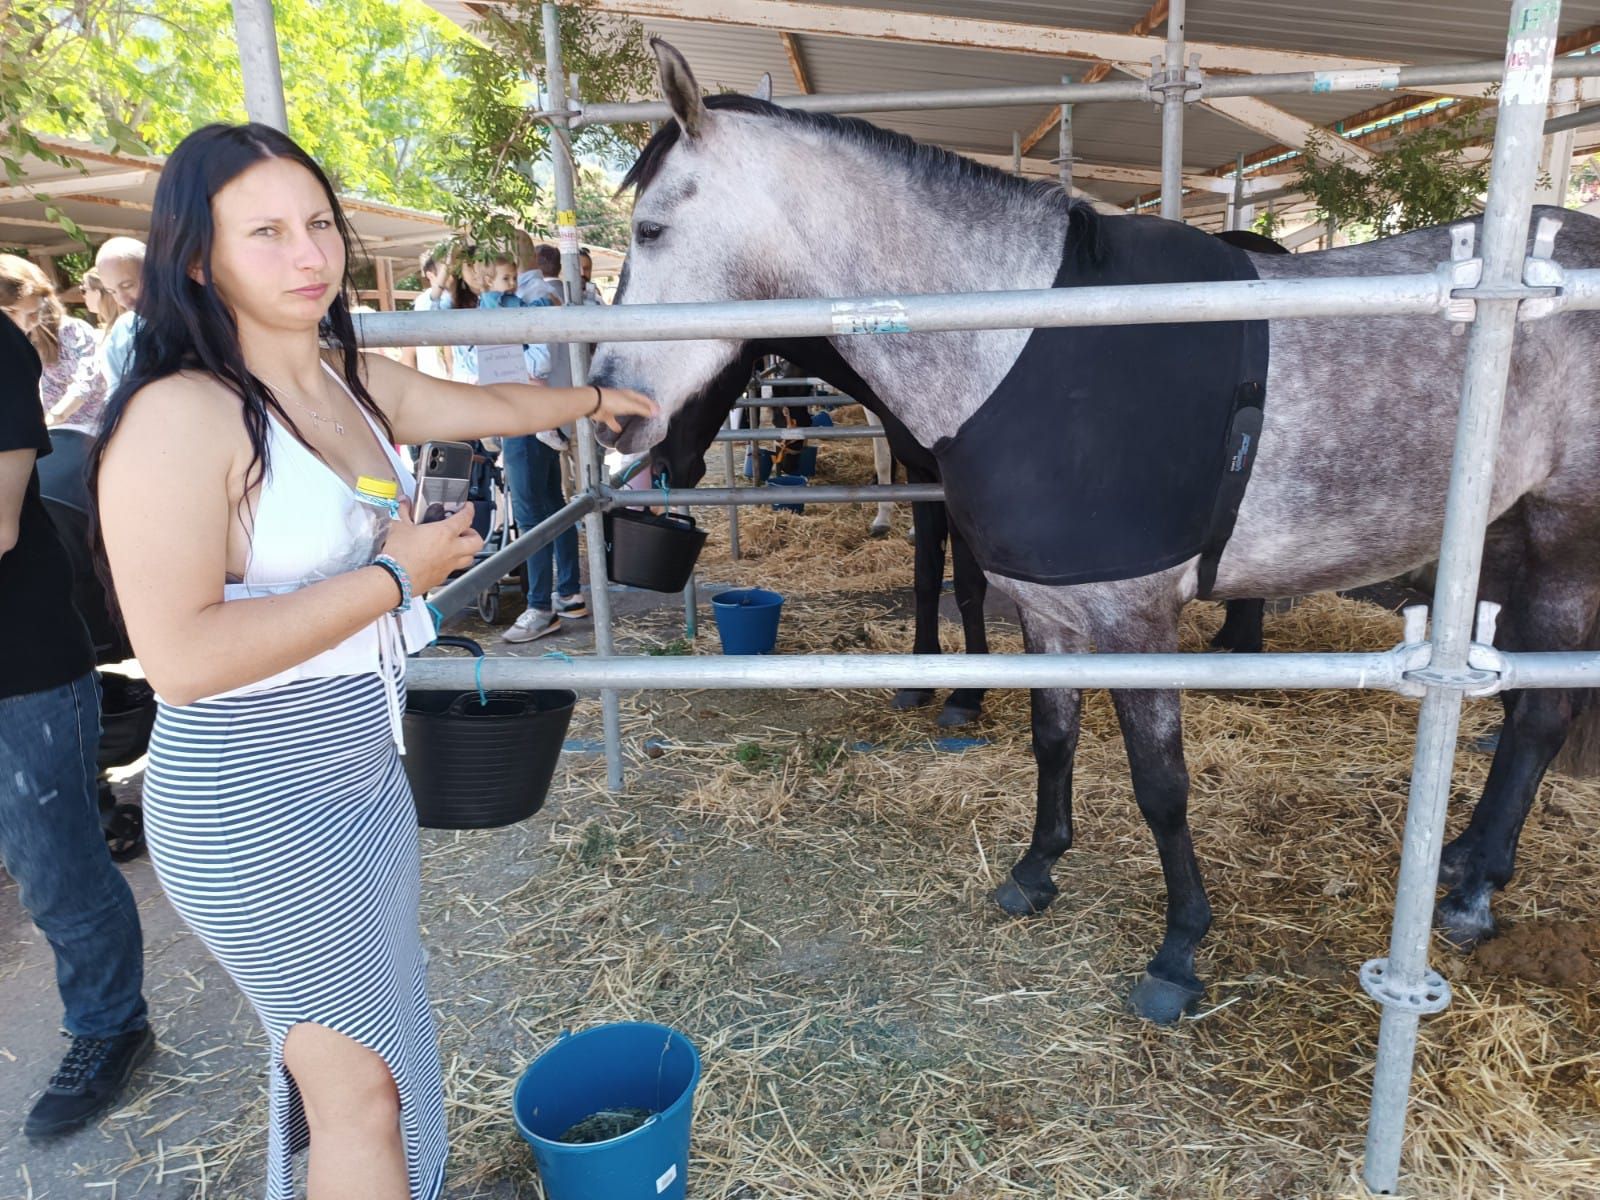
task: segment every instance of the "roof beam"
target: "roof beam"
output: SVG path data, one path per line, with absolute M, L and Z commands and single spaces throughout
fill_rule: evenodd
M 1373 151 L 1255 97 L 1230 97 L 1199 101 L 1202 106 L 1247 128 L 1274 138 L 1285 145 L 1304 150 L 1313 135 L 1319 139 L 1319 155 L 1322 159 L 1342 162 L 1363 171 L 1374 157 Z
M 798 40 L 794 33 L 787 31 L 780 31 L 780 37 L 797 86 L 802 94 L 811 94 L 813 90 Z
M 0 204 L 32 201 L 41 196 L 56 199 L 76 196 L 82 193 L 114 191 L 139 186 L 149 173 L 143 169 L 111 174 L 68 177 L 41 183 L 0 187 Z
M 1073 58 L 1100 61 L 1147 61 L 1164 53 L 1165 39 L 1152 36 L 988 20 L 784 0 L 586 0 L 591 10 L 642 19 L 720 24 L 819 35 L 1002 51 L 1052 58 Z M 1190 40 L 1185 46 L 1212 69 L 1257 73 L 1395 67 L 1395 62 Z
M 1074 161 L 1073 180 L 1079 180 L 1142 185 L 1160 185 L 1160 169 L 1111 164 L 1100 164 Z M 1184 174 L 1183 181 L 1184 187 L 1198 191 L 1232 194 L 1233 180 L 1198 174 Z M 1024 173 L 1033 176 L 1053 176 L 1058 172 L 1051 161 L 1035 158 L 1024 158 L 1023 164 Z M 1012 156 L 975 153 L 961 155 L 977 162 L 1009 171 L 1013 165 Z
M 1169 0 L 1156 0 L 1149 10 L 1130 30 L 1130 34 L 1137 36 L 1148 36 L 1165 22 L 1168 12 Z M 1024 155 L 1030 150 L 1052 130 L 1060 124 L 1060 107 L 1056 106 L 1022 139 L 1021 148 Z M 1112 65 L 1107 61 L 1101 61 L 1092 66 L 1078 82 L 1089 84 L 1101 82 L 1111 73 Z

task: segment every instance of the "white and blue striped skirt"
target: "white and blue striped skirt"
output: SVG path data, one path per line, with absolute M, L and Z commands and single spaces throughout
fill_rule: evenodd
M 267 1200 L 291 1200 L 294 1155 L 310 1141 L 301 1099 L 282 1057 L 285 1036 L 297 1022 L 315 1022 L 353 1039 L 385 1059 L 397 1086 L 413 1200 L 431 1200 L 440 1192 L 447 1149 L 441 1073 L 418 925 L 420 870 L 416 813 L 393 739 L 381 678 L 369 674 L 304 680 L 258 693 L 158 709 L 143 793 L 147 839 L 158 877 L 169 899 L 254 1005 L 270 1039 Z

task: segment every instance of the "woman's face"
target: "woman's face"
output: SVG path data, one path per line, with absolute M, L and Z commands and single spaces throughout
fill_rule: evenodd
M 82 290 L 85 306 L 90 312 L 98 315 L 102 311 L 102 307 L 108 295 L 103 287 L 93 280 L 85 279 L 82 283 Z
M 215 229 L 210 268 L 217 291 L 239 320 L 282 329 L 315 329 L 337 294 L 345 271 L 345 251 L 327 194 L 311 172 L 289 159 L 273 158 L 257 162 L 218 191 L 211 202 Z
M 27 293 L 19 296 L 15 302 L 0 309 L 8 317 L 15 323 L 24 334 L 32 334 L 39 324 L 43 298 L 38 293 Z

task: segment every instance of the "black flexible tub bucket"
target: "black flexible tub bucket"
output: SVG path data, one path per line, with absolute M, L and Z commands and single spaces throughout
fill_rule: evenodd
M 608 576 L 612 582 L 663 592 L 681 591 L 687 583 L 707 536 L 706 532 L 697 528 L 693 517 L 675 514 L 652 514 L 622 509 L 604 515 Z
M 545 803 L 577 697 L 568 690 L 515 691 L 487 691 L 487 703 L 483 703 L 478 692 L 408 691 L 404 727 L 407 754 L 403 757 L 421 827 L 439 829 L 470 829 L 503 827 L 532 817 Z M 466 639 L 454 639 L 447 644 L 465 644 L 481 656 L 481 649 Z

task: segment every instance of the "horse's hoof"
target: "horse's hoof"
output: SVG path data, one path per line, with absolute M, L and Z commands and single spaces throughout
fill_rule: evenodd
M 1139 1017 L 1161 1025 L 1170 1025 L 1198 1005 L 1204 994 L 1204 987 L 1191 987 L 1162 979 L 1146 972 L 1131 991 L 1127 1002 L 1129 1011 Z
M 891 531 L 891 527 L 887 524 L 878 524 L 874 523 L 869 528 L 869 536 L 875 539 L 886 538 Z
M 934 693 L 931 689 L 900 689 L 892 698 L 890 708 L 895 711 L 903 711 L 923 707 L 932 702 Z
M 1479 945 L 1495 937 L 1499 930 L 1490 906 L 1490 889 L 1486 888 L 1480 899 L 1474 901 L 1456 896 L 1453 892 L 1440 901 L 1435 910 L 1435 924 L 1446 941 L 1461 953 L 1470 953 Z
M 1047 880 L 1044 887 L 1020 884 L 1012 875 L 994 891 L 993 898 L 1000 908 L 1010 916 L 1021 917 L 1036 915 L 1045 911 L 1060 891 L 1053 882 Z
M 941 728 L 955 728 L 967 725 L 978 720 L 982 714 L 980 709 L 962 707 L 946 702 L 936 720 L 936 725 Z
M 1220 631 L 1209 641 L 1212 649 L 1240 654 L 1261 653 L 1264 647 L 1263 641 L 1258 638 L 1240 638 Z

